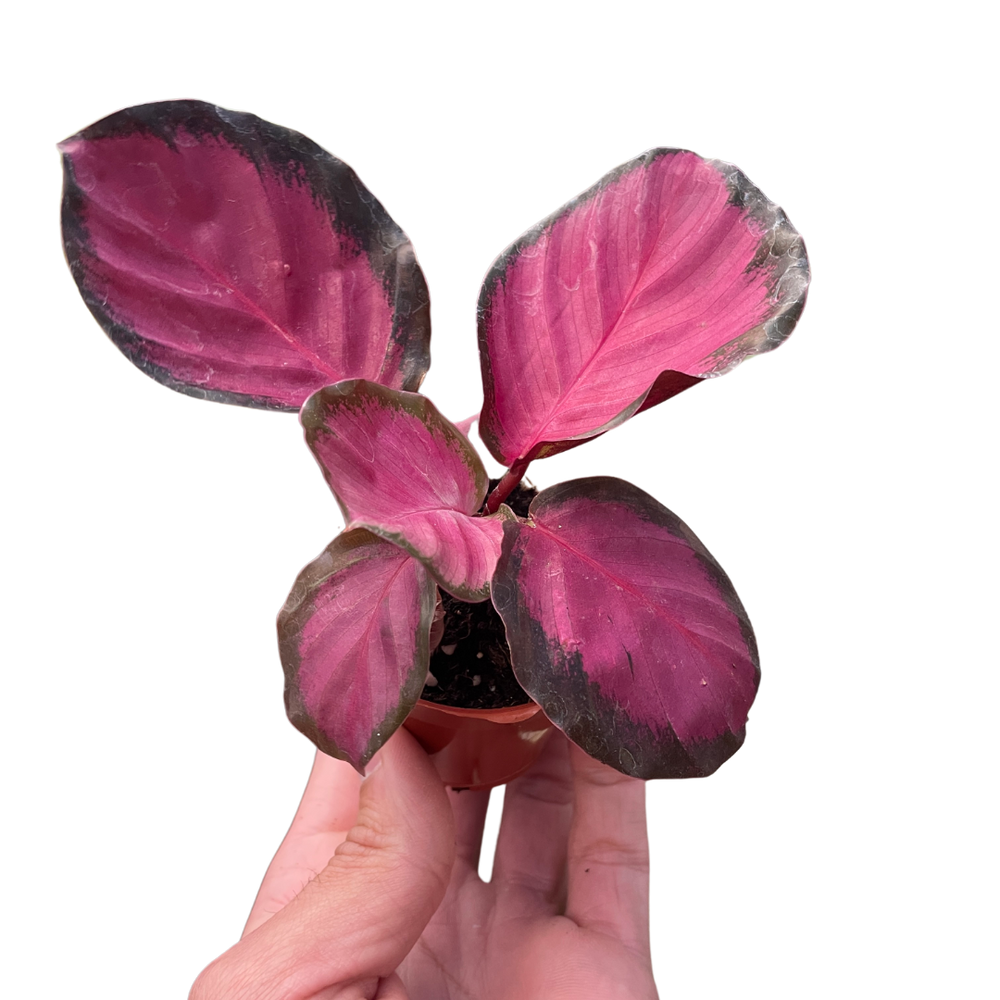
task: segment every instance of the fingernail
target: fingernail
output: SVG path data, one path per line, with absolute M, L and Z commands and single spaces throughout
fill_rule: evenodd
M 364 770 L 364 778 L 361 780 L 366 780 L 374 774 L 382 765 L 382 761 L 381 752 L 377 752 L 373 758 L 369 761 Z

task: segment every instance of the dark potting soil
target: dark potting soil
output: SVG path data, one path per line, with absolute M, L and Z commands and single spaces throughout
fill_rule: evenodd
M 444 614 L 442 639 L 430 658 L 430 683 L 424 686 L 422 698 L 435 703 L 466 708 L 503 708 L 527 703 L 531 699 L 514 677 L 503 623 L 489 599 L 478 603 L 465 602 L 442 591 L 440 595 Z M 518 516 L 526 517 L 529 504 L 538 490 L 520 483 L 505 501 Z M 498 480 L 491 480 L 490 491 L 496 486 Z

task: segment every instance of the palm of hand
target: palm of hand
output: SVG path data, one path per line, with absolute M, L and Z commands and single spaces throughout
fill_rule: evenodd
M 449 793 L 456 819 L 457 856 L 446 897 L 399 971 L 412 1000 L 605 1000 L 644 1000 L 657 997 L 650 966 L 647 929 L 648 871 L 642 784 L 584 759 L 576 764 L 586 769 L 591 800 L 577 806 L 597 813 L 589 823 L 574 823 L 574 784 L 566 741 L 559 736 L 530 774 L 508 786 L 492 881 L 484 883 L 478 876 L 479 851 L 489 793 Z
M 384 763 L 359 791 L 358 777 L 349 766 L 319 754 L 299 810 L 265 877 L 241 941 L 202 972 L 191 993 L 192 1000 L 327 1000 L 340 997 L 404 1000 L 656 1000 L 650 963 L 648 935 L 648 864 L 643 783 L 596 763 L 555 732 L 532 770 L 507 786 L 491 881 L 483 883 L 477 871 L 489 792 L 444 792 L 430 762 L 407 732 L 399 731 L 380 753 Z

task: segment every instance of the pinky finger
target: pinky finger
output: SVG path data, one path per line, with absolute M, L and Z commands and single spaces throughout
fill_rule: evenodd
M 615 938 L 632 950 L 649 957 L 649 858 L 645 811 L 645 785 L 642 780 L 626 776 L 592 759 L 576 746 L 570 746 L 574 793 L 574 816 L 569 838 L 567 916 L 580 926 Z

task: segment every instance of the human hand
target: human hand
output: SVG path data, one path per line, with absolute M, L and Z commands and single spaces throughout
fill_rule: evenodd
M 483 883 L 476 874 L 489 792 L 445 792 L 428 758 L 405 730 L 399 730 L 376 757 L 377 767 L 361 784 L 349 765 L 318 754 L 300 808 L 266 875 L 240 942 L 204 970 L 192 990 L 191 1000 L 503 1000 L 653 1000 L 657 996 L 651 970 L 648 939 L 648 866 L 643 783 L 593 761 L 556 732 L 530 772 L 508 785 L 491 882 Z

